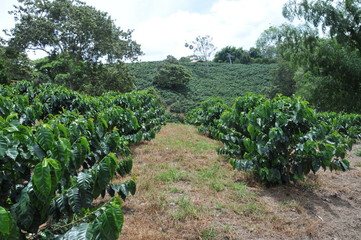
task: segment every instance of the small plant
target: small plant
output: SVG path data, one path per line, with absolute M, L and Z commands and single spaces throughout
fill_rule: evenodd
M 357 150 L 355 154 L 356 156 L 361 157 L 361 150 Z
M 203 231 L 200 237 L 201 240 L 213 240 L 217 239 L 217 231 L 215 227 L 212 227 Z
M 200 212 L 200 208 L 196 207 L 197 206 L 192 205 L 190 200 L 185 198 L 186 197 L 182 196 L 177 203 L 178 207 L 178 211 L 173 215 L 176 219 L 181 220 L 183 220 L 190 217 L 191 218 L 198 218 Z
M 156 180 L 158 180 L 162 182 L 171 183 L 180 181 L 184 181 L 188 179 L 188 175 L 187 172 L 183 171 L 180 171 L 174 168 L 171 168 L 161 173 L 160 172 L 158 176 L 156 176 Z

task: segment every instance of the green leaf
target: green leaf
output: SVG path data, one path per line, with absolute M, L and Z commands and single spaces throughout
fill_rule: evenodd
M 16 215 L 17 219 L 17 225 L 21 228 L 27 230 L 30 228 L 33 223 L 34 220 L 35 210 L 33 206 L 29 195 L 29 191 L 31 191 L 32 187 L 31 181 L 22 191 L 22 193 L 20 199 L 17 203 L 12 206 L 11 211 L 12 213 Z
M 118 238 L 124 222 L 124 216 L 121 210 L 121 205 L 117 204 L 113 201 L 111 207 L 106 209 L 94 222 L 93 225 L 97 239 L 117 240 Z
M 46 124 L 44 124 L 37 128 L 36 137 L 36 139 L 41 148 L 46 151 L 51 150 L 52 150 L 54 142 L 54 135 L 50 126 Z
M 49 165 L 47 159 L 45 159 L 40 163 L 39 163 L 35 166 L 33 178 L 32 177 L 35 189 L 34 187 L 35 192 L 39 192 L 43 197 L 48 198 L 51 192 L 52 186 L 51 180 L 51 176 L 50 172 L 51 170 Z M 44 199 L 39 199 L 42 200 Z
M 82 223 L 78 226 L 75 226 L 70 229 L 67 233 L 56 239 L 63 240 L 75 240 L 73 239 L 82 240 L 88 240 L 95 239 L 93 224 L 86 223 Z
M 69 205 L 74 213 L 80 213 L 82 209 L 81 198 L 80 193 L 79 195 L 79 190 L 78 188 L 68 189 L 67 195 L 69 200 Z
M 77 177 L 77 185 L 79 189 L 79 191 L 81 195 L 81 199 L 83 207 L 89 207 L 91 204 L 93 199 L 92 195 L 92 191 L 94 184 L 93 177 L 91 173 L 87 171 L 82 171 L 84 172 L 80 172 Z
M 349 170 L 349 168 L 350 164 L 348 160 L 344 159 L 343 158 L 340 162 L 341 167 L 343 171 L 345 171 Z
M 118 164 L 117 170 L 118 174 L 122 176 L 123 177 L 128 174 L 129 174 L 132 168 L 133 162 L 131 157 L 128 157 L 128 158 L 122 161 Z
M 252 125 L 248 125 L 247 130 L 249 133 L 252 139 L 255 139 L 255 135 L 256 131 L 255 127 Z
M 15 160 L 17 157 L 19 153 L 17 147 L 13 147 L 6 150 L 6 155 L 12 159 Z
M 64 138 L 59 138 L 52 152 L 52 156 L 53 158 L 58 160 L 63 166 L 67 166 L 68 162 L 70 158 L 71 152 L 71 145 L 69 140 Z
M 6 136 L 0 136 L 0 157 L 3 157 L 4 156 L 6 151 L 8 147 L 8 138 L 7 140 Z
M 121 197 L 124 201 L 130 194 L 134 195 L 136 191 L 136 184 L 132 179 L 121 184 L 112 185 L 113 190 L 117 192 Z
M 243 141 L 243 143 L 247 151 L 247 152 L 252 153 L 254 152 L 256 147 L 255 148 L 255 144 L 251 139 L 247 138 L 244 138 Z
M 54 176 L 51 177 L 54 177 L 52 184 L 52 186 L 57 186 L 55 185 L 59 182 L 61 175 L 62 171 L 62 167 L 57 160 L 49 158 L 46 159 L 49 165 L 50 166 L 51 166 Z
M 46 154 L 44 151 L 45 150 L 42 150 L 38 144 L 34 144 L 33 148 L 34 154 L 34 155 L 42 161 L 45 158 Z
M 12 225 L 11 217 L 10 216 L 9 212 L 5 209 L 1 207 L 0 208 L 0 233 L 7 235 L 10 234 L 11 229 Z

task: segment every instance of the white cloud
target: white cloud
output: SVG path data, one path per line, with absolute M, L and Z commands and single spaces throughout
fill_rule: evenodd
M 177 1 L 165 0 L 100 0 L 85 0 L 86 3 L 93 6 L 97 9 L 108 12 L 111 17 L 116 20 L 116 24 L 123 29 L 134 29 L 133 35 L 133 39 L 139 43 L 146 55 L 140 58 L 144 60 L 159 60 L 163 59 L 168 55 L 173 55 L 178 58 L 184 56 L 192 55 L 192 52 L 184 47 L 184 43 L 192 41 L 198 36 L 209 35 L 213 38 L 213 43 L 219 50 L 228 45 L 248 49 L 256 44 L 255 42 L 261 33 L 271 25 L 278 25 L 285 21 L 281 14 L 283 5 L 288 0 L 181 0 Z M 10 29 L 14 23 L 11 16 L 7 15 L 7 11 L 12 9 L 11 5 L 16 4 L 16 0 L 9 0 L 5 1 L 0 1 L 0 27 Z
M 227 1 L 223 0 L 214 4 L 208 13 L 201 14 L 187 11 L 178 11 L 166 17 L 157 17 L 151 18 L 137 25 L 134 34 L 134 39 L 141 44 L 143 51 L 147 54 L 141 59 L 146 60 L 159 60 L 163 59 L 168 55 L 172 55 L 176 57 L 191 55 L 193 53 L 184 47 L 185 41 L 191 41 L 200 35 L 209 35 L 213 38 L 213 42 L 219 50 L 225 46 L 230 45 L 247 49 L 255 45 L 255 42 L 261 33 L 271 25 L 277 25 L 285 21 L 282 16 L 282 7 L 286 0 L 268 1 L 270 0 L 256 0 L 250 1 L 246 0 L 236 1 Z

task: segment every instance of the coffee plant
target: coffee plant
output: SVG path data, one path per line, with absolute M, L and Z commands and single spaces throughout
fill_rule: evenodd
M 291 98 L 280 96 L 269 101 L 261 96 L 249 95 L 236 99 L 234 104 L 230 110 L 223 112 L 219 119 L 211 122 L 203 121 L 208 127 L 210 136 L 223 142 L 224 146 L 218 150 L 219 153 L 228 156 L 231 164 L 235 169 L 252 171 L 259 180 L 271 184 L 279 184 L 293 182 L 304 179 L 304 176 L 311 172 L 316 173 L 319 169 L 344 170 L 349 169 L 349 162 L 345 159 L 346 151 L 351 149 L 356 130 L 351 127 L 342 127 L 341 123 L 347 122 L 339 120 L 320 121 L 321 116 L 308 107 L 308 103 L 298 98 Z M 356 115 L 348 117 L 355 123 Z M 213 113 L 213 107 L 209 106 L 209 112 Z M 207 108 L 202 111 L 207 112 Z
M 115 176 L 123 177 L 130 173 L 132 166 L 129 145 L 154 138 L 164 121 L 164 112 L 151 93 L 145 91 L 123 94 L 111 93 L 98 97 L 90 97 L 53 84 L 35 84 L 31 82 L 19 82 L 6 87 L 0 86 L 0 200 L 0 239 L 117 239 L 123 224 L 123 215 L 121 211 L 121 200 L 136 192 L 136 185 L 133 180 L 115 184 L 111 181 Z M 93 206 L 93 199 L 107 195 L 112 199 L 103 205 Z

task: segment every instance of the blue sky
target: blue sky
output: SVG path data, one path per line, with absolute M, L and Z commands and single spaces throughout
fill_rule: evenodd
M 175 0 L 82 0 L 89 5 L 106 12 L 115 20 L 116 25 L 124 29 L 134 29 L 133 35 L 133 39 L 140 44 L 145 55 L 140 58 L 144 61 L 155 60 L 162 60 L 168 55 L 172 55 L 178 58 L 192 54 L 191 50 L 184 47 L 184 42 L 190 42 L 198 36 L 210 35 L 213 39 L 213 43 L 219 50 L 226 46 L 242 47 L 246 49 L 255 46 L 255 42 L 261 33 L 266 29 L 271 26 L 279 25 L 286 21 L 282 16 L 282 6 L 287 0 Z M 7 12 L 13 9 L 12 5 L 17 4 L 17 0 L 0 0 L 0 29 L 10 29 L 14 24 L 14 20 Z M 39 55 L 31 57 L 37 58 Z

